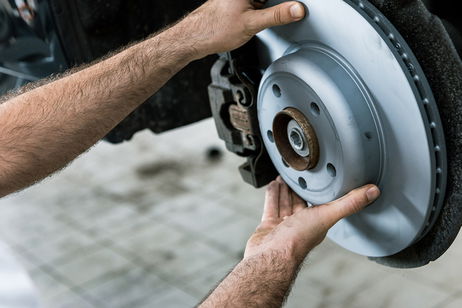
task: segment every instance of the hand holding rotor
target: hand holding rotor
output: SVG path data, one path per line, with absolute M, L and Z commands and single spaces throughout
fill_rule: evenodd
M 323 205 L 307 208 L 305 201 L 296 195 L 280 177 L 275 181 L 271 182 L 267 190 L 265 205 L 261 224 L 249 240 L 245 251 L 244 258 L 205 301 L 199 306 L 203 308 L 222 307 L 230 303 L 235 307 L 246 307 L 250 306 L 265 307 L 281 307 L 301 264 L 308 253 L 324 239 L 328 230 L 341 219 L 357 212 L 378 198 L 380 191 L 375 185 L 367 185 L 353 191 L 336 201 Z
M 243 45 L 259 32 L 267 28 L 275 26 L 282 25 L 301 20 L 305 15 L 305 7 L 300 3 L 293 1 L 286 2 L 270 8 L 262 9 L 266 0 L 210 0 L 183 20 L 178 26 L 182 27 L 187 34 L 192 36 L 193 48 L 195 51 L 195 58 L 201 58 L 210 54 L 223 52 L 235 49 Z
M 378 198 L 381 192 L 375 185 L 366 185 L 353 191 L 341 198 L 328 204 L 307 208 L 306 202 L 294 193 L 279 176 L 276 181 L 271 182 L 267 190 L 262 221 L 256 231 L 248 241 L 244 257 L 247 258 L 272 251 L 282 251 L 286 256 L 288 260 L 294 260 L 299 264 L 311 250 L 323 241 L 328 230 L 341 219 L 358 212 Z

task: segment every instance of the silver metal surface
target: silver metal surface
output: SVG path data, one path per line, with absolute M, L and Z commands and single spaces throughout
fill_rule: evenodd
M 401 251 L 423 236 L 431 226 L 441 206 L 445 189 L 446 175 L 444 134 L 434 99 L 424 75 L 411 51 L 394 27 L 370 3 L 336 0 L 303 0 L 309 11 L 309 17 L 299 23 L 267 30 L 258 35 L 260 43 L 259 54 L 265 72 L 259 91 L 258 108 L 260 125 L 269 154 L 280 174 L 297 193 L 312 204 L 321 204 L 337 198 L 352 189 L 367 183 L 377 183 L 383 191 L 381 199 L 362 212 L 339 222 L 329 233 L 329 237 L 340 245 L 359 254 L 376 257 L 388 256 Z M 288 107 L 297 108 L 307 117 L 317 134 L 320 148 L 320 161 L 315 169 L 307 171 L 297 171 L 285 165 L 274 143 L 266 137 L 275 115 Z M 281 92 L 277 97 L 273 90 L 275 84 Z M 273 0 L 268 5 L 274 5 L 283 1 Z
M 310 151 L 305 137 L 300 126 L 295 120 L 291 120 L 288 125 L 287 130 L 288 138 L 291 145 L 294 151 L 299 155 L 303 157 L 306 157 L 310 155 Z

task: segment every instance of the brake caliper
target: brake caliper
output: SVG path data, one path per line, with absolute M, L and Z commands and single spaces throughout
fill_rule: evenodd
M 252 42 L 233 52 L 222 54 L 212 68 L 212 83 L 209 87 L 209 95 L 212 108 L 212 112 L 220 138 L 225 141 L 228 150 L 247 158 L 247 162 L 240 166 L 239 170 L 244 181 L 256 187 L 263 187 L 277 176 L 277 172 L 270 159 L 263 144 L 258 122 L 257 109 L 257 97 L 258 85 L 261 79 L 261 74 L 258 68 L 258 58 L 251 50 L 255 50 Z

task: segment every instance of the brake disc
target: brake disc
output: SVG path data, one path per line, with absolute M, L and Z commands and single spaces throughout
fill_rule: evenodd
M 266 30 L 258 35 L 259 45 L 258 51 L 264 76 L 260 85 L 258 101 L 258 117 L 265 146 L 276 168 L 290 187 L 310 204 L 322 204 L 340 197 L 352 189 L 368 183 L 378 184 L 382 191 L 381 198 L 362 212 L 341 221 L 328 232 L 328 237 L 345 248 L 362 255 L 373 257 L 389 256 L 401 251 L 422 238 L 432 226 L 443 204 L 447 173 L 445 140 L 441 120 L 430 86 L 416 58 L 402 37 L 390 22 L 369 2 L 356 0 L 301 0 L 309 10 L 309 16 L 298 23 Z M 282 0 L 271 0 L 269 6 L 280 4 Z

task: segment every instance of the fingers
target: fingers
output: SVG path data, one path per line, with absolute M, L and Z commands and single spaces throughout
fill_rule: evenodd
M 268 186 L 265 197 L 264 209 L 262 219 L 262 221 L 273 219 L 279 217 L 279 203 L 280 185 L 277 181 L 272 181 Z
M 322 223 L 328 227 L 331 227 L 341 219 L 349 216 L 358 212 L 377 199 L 380 195 L 380 191 L 377 186 L 373 185 L 367 185 L 360 188 L 354 190 L 345 196 L 337 200 L 327 204 L 318 206 L 319 216 L 322 220 Z
M 280 4 L 276 6 L 260 10 L 250 11 L 248 13 L 248 23 L 249 31 L 255 34 L 265 29 L 270 27 L 288 24 L 293 22 L 298 21 L 304 18 L 306 13 L 305 8 L 300 2 L 291 1 Z
M 290 216 L 293 214 L 292 205 L 292 200 L 289 187 L 288 186 L 282 179 L 279 175 L 276 181 L 280 184 L 279 203 L 279 217 L 282 218 L 286 216 Z

